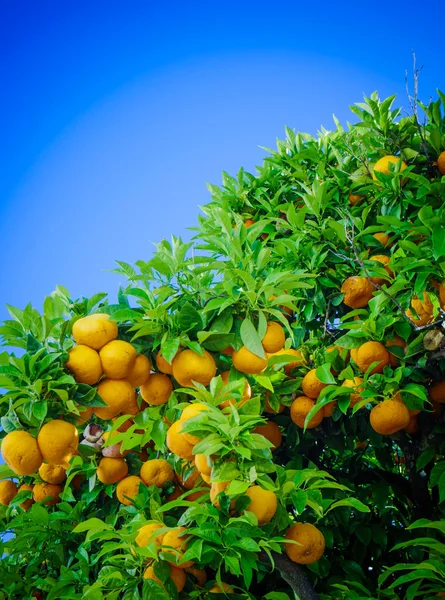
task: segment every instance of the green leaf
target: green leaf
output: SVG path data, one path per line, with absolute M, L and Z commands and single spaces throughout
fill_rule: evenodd
M 416 468 L 419 472 L 421 470 L 435 458 L 436 454 L 436 450 L 432 447 L 427 447 L 418 457 L 416 463 Z
M 332 365 L 330 363 L 326 363 L 316 368 L 316 376 L 322 383 L 335 385 L 337 383 L 334 377 L 331 372 Z
M 434 226 L 432 234 L 433 255 L 436 260 L 440 258 L 441 256 L 445 255 L 445 223 L 439 223 Z
M 251 320 L 246 317 L 242 322 L 240 330 L 241 339 L 246 348 L 252 352 L 252 353 L 261 358 L 266 358 L 265 352 L 261 342 L 261 339 Z
M 109 525 L 108 525 L 103 521 L 95 517 L 81 523 L 73 529 L 73 533 L 81 533 L 87 531 L 103 531 L 110 530 L 113 528 Z

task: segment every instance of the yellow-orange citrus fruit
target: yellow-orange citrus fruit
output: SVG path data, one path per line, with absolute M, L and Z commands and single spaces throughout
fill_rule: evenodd
M 246 374 L 261 374 L 267 367 L 267 358 L 261 358 L 254 354 L 244 346 L 239 350 L 233 352 L 232 357 L 233 366 L 239 371 Z
M 232 355 L 234 351 L 233 347 L 229 346 L 219 352 L 224 355 L 232 356 Z
M 351 379 L 347 379 L 342 383 L 342 387 L 352 388 L 355 392 L 350 394 L 350 406 L 352 407 L 363 399 L 361 395 L 364 390 L 363 385 L 364 379 L 360 377 L 355 376 L 351 381 Z
M 163 544 L 164 551 L 175 556 L 175 561 L 168 561 L 171 565 L 176 566 L 182 569 L 188 568 L 193 565 L 193 561 L 180 562 L 187 549 L 187 536 L 183 534 L 187 529 L 184 527 L 178 527 L 171 529 L 164 535 Z
M 193 381 L 199 383 L 205 386 L 209 385 L 211 381 L 216 374 L 216 365 L 212 355 L 205 350 L 202 356 L 190 349 L 186 349 L 177 354 L 173 360 L 172 365 L 172 369 L 173 375 L 177 382 L 183 387 L 194 387 Z
M 443 175 L 445 175 L 445 151 L 442 151 L 437 159 L 437 165 L 439 172 Z
M 394 334 L 393 338 L 388 339 L 385 345 L 388 350 L 389 354 L 389 364 L 393 367 L 397 367 L 399 363 L 398 357 L 391 353 L 390 348 L 393 347 L 399 347 L 403 348 L 406 354 L 407 349 L 407 345 L 405 341 L 401 337 L 396 334 Z
M 365 277 L 353 276 L 346 279 L 341 286 L 341 291 L 344 295 L 343 303 L 347 306 L 354 309 L 366 307 L 373 296 L 373 294 L 376 289 L 372 283 Z
M 117 485 L 116 490 L 116 494 L 119 501 L 120 502 L 125 505 L 132 505 L 135 497 L 139 492 L 139 486 L 143 483 L 139 476 L 130 475 L 121 480 Z
M 169 450 L 174 454 L 185 460 L 192 460 L 193 456 L 193 445 L 189 443 L 181 432 L 182 422 L 178 420 L 170 426 L 167 432 L 166 443 Z
M 18 491 L 16 483 L 10 480 L 0 481 L 0 505 L 8 506 L 15 497 L 17 495 Z
M 174 480 L 174 471 L 171 465 L 164 459 L 153 459 L 145 462 L 142 466 L 140 472 L 140 476 L 144 483 L 148 486 L 154 485 L 159 488 L 163 488 L 166 483 Z
M 373 234 L 374 235 L 372 236 L 384 246 L 386 247 L 389 243 L 390 236 L 386 233 L 382 232 L 380 232 Z
M 180 419 L 182 425 L 185 425 L 188 420 L 193 418 L 202 412 L 208 411 L 210 409 L 204 404 L 200 402 L 191 404 L 182 411 Z M 198 437 L 190 433 L 183 432 L 181 428 L 181 432 L 187 441 L 194 446 L 202 440 Z
M 172 364 L 168 362 L 167 361 L 163 356 L 161 350 L 159 350 L 156 357 L 156 365 L 158 369 L 160 372 L 169 375 L 173 375 Z
M 217 482 L 211 483 L 210 496 L 210 500 L 215 507 L 220 508 L 219 498 L 219 494 L 220 494 L 226 490 L 230 484 L 230 480 L 225 482 Z M 234 504 L 233 500 L 230 505 Z
M 52 505 L 56 504 L 60 501 L 59 497 L 63 490 L 62 486 L 56 484 L 42 483 L 38 483 L 34 485 L 33 492 L 33 500 L 36 502 L 40 502 L 46 500 L 44 504 L 48 505 Z
M 69 359 L 65 366 L 69 370 L 73 373 L 73 375 L 77 382 L 87 384 L 92 386 L 98 382 L 103 373 L 101 361 L 97 351 L 85 345 L 76 345 L 69 352 Z
M 389 279 L 393 277 L 393 273 L 391 269 L 387 266 L 390 261 L 390 257 L 383 255 L 373 255 L 368 260 L 378 262 L 384 266 L 388 276 L 382 277 L 372 277 L 371 280 L 381 286 L 388 283 Z
M 403 400 L 402 395 L 400 392 L 396 392 L 392 398 L 393 400 L 401 402 L 404 404 L 406 403 Z M 408 409 L 410 416 L 417 415 L 422 411 L 419 409 Z
M 161 528 L 166 527 L 161 523 L 150 523 L 141 527 L 138 532 L 135 542 L 139 547 L 146 547 L 150 543 L 155 542 L 159 548 L 162 544 L 164 536 L 164 533 L 158 533 Z
M 97 470 L 97 478 L 104 484 L 114 484 L 124 479 L 128 473 L 128 466 L 126 462 L 123 458 L 113 458 L 103 457 L 100 461 Z
M 274 353 L 279 351 L 283 349 L 285 342 L 285 333 L 283 327 L 278 322 L 268 321 L 266 333 L 262 340 L 262 344 L 265 352 L 270 353 Z
M 335 401 L 331 402 L 330 402 L 325 405 L 324 406 L 322 411 L 319 411 L 323 413 L 323 417 L 331 417 L 335 408 L 336 405 L 337 407 L 337 402 Z
M 364 373 L 366 373 L 371 364 L 375 362 L 379 363 L 371 370 L 370 374 L 383 373 L 384 367 L 388 365 L 390 361 L 388 351 L 382 343 L 374 341 L 368 341 L 359 347 L 355 361 L 360 370 Z
M 136 350 L 130 343 L 120 340 L 113 340 L 104 346 L 99 353 L 104 373 L 111 379 L 124 379 L 130 374 L 134 366 L 136 359 Z
M 429 396 L 432 402 L 441 404 L 445 404 L 445 380 L 441 380 L 433 384 L 429 389 Z
M 133 388 L 139 388 L 149 380 L 151 365 L 149 359 L 145 355 L 141 354 L 137 354 L 135 360 L 134 364 L 127 377 L 128 381 L 129 381 Z
M 289 528 L 285 535 L 286 539 L 298 542 L 297 544 L 285 543 L 285 549 L 287 556 L 294 562 L 300 564 L 313 564 L 321 558 L 324 552 L 325 546 L 325 540 L 323 534 L 313 525 L 309 523 L 296 523 Z
M 78 406 L 79 414 L 76 419 L 76 424 L 81 425 L 87 422 L 91 417 L 93 413 L 93 407 Z
M 108 343 L 116 338 L 118 334 L 118 327 L 116 321 L 111 321 L 109 315 L 100 313 L 87 316 L 79 319 L 73 324 L 72 333 L 77 344 L 85 345 L 96 350 L 99 350 Z
M 62 466 L 53 464 L 49 464 L 43 463 L 39 469 L 38 473 L 43 481 L 47 483 L 56 484 L 60 483 L 66 479 L 66 471 Z
M 170 571 L 169 578 L 175 585 L 177 589 L 178 593 L 182 591 L 185 586 L 186 582 L 186 574 L 183 568 L 179 568 L 170 564 Z M 148 566 L 143 575 L 144 579 L 150 579 L 155 581 L 164 587 L 163 583 L 156 577 L 153 566 Z
M 175 486 L 173 492 L 168 495 L 167 496 L 167 501 L 170 502 L 175 500 L 179 498 L 184 492 L 184 490 L 179 486 Z
M 390 435 L 408 426 L 410 419 L 410 415 L 408 409 L 402 402 L 392 399 L 383 401 L 372 408 L 370 415 L 370 423 L 372 428 L 378 433 L 384 435 Z
M 349 194 L 348 199 L 350 204 L 353 205 L 354 205 L 360 201 L 363 197 L 363 195 L 351 194 Z
M 315 401 L 307 396 L 298 396 L 293 402 L 290 408 L 290 415 L 293 422 L 301 428 L 305 428 L 305 421 L 308 414 L 315 405 Z M 323 410 L 320 410 L 309 422 L 306 427 L 308 429 L 316 427 L 322 422 L 324 415 Z
M 270 403 L 270 392 L 266 390 L 265 399 L 265 407 L 264 412 L 272 414 L 278 414 L 284 411 L 284 405 L 280 403 L 278 408 L 275 410 Z
M 375 164 L 373 170 L 372 179 L 377 180 L 376 172 L 382 173 L 388 175 L 390 172 L 389 164 L 396 165 L 401 162 L 400 171 L 404 171 L 407 167 L 406 163 L 398 157 L 391 155 L 386 155 L 379 159 Z
M 27 431 L 17 430 L 7 434 L 2 442 L 1 449 L 2 456 L 6 464 L 18 475 L 31 475 L 38 471 L 43 461 L 41 453 L 36 439 L 31 436 Z
M 302 381 L 302 389 L 305 396 L 312 399 L 317 399 L 322 391 L 328 385 L 321 382 L 316 375 L 316 369 L 312 369 L 305 375 Z
M 259 425 L 253 429 L 253 433 L 262 435 L 273 444 L 272 450 L 276 449 L 281 445 L 282 439 L 282 433 L 278 425 L 273 421 L 268 420 L 265 425 Z
M 215 583 L 208 591 L 210 593 L 229 594 L 233 594 L 234 592 L 232 587 L 228 584 L 224 582 L 219 583 Z
M 354 362 L 357 363 L 357 357 L 359 348 L 352 348 L 350 351 L 350 355 Z
M 292 371 L 292 370 L 301 365 L 305 364 L 305 360 L 301 351 L 293 348 L 283 349 L 273 354 L 275 356 L 292 356 L 297 357 L 295 361 L 288 362 L 284 367 L 284 371 L 288 376 Z
M 243 377 L 244 383 L 241 399 L 237 401 L 233 398 L 229 398 L 218 405 L 220 409 L 226 408 L 232 405 L 238 404 L 238 407 L 242 406 L 245 402 L 251 398 L 251 388 L 249 383 L 247 379 Z M 227 385 L 229 384 L 230 371 L 226 371 L 222 373 L 221 372 L 220 376 L 224 384 Z
M 196 491 L 188 494 L 185 500 L 192 502 L 193 502 L 208 494 L 208 491 L 200 490 L 202 491 Z
M 69 462 L 72 456 L 76 453 L 78 446 L 78 433 L 75 426 L 63 420 L 58 419 L 47 422 L 40 430 L 37 440 L 43 459 L 50 464 L 63 466 Z
M 244 227 L 247 229 L 256 223 L 257 222 L 252 219 L 246 219 L 243 223 Z
M 196 467 L 201 474 L 201 475 L 205 475 L 210 476 L 212 468 L 212 461 L 211 457 L 201 454 L 196 454 L 194 458 Z
M 249 497 L 251 501 L 250 505 L 245 509 L 254 513 L 258 520 L 258 525 L 263 525 L 271 521 L 276 512 L 278 504 L 276 495 L 272 491 L 266 490 L 256 485 L 252 486 L 246 491 L 245 496 Z
M 197 482 L 200 477 L 200 473 L 196 467 L 190 473 L 190 469 L 194 464 L 193 462 L 188 464 L 186 468 L 184 473 L 177 473 L 176 476 L 179 483 L 184 489 L 189 490 L 193 489 Z M 189 473 L 188 474 L 187 478 L 184 480 L 185 472 Z
M 411 309 L 406 310 L 406 314 L 410 319 L 416 326 L 424 326 L 430 323 L 434 320 L 433 313 L 433 305 L 426 291 L 425 291 L 423 295 L 423 303 L 417 296 L 413 296 L 411 301 L 411 305 L 417 314 L 417 318 Z
M 34 502 L 34 500 L 32 497 L 23 501 L 20 505 L 21 508 L 26 511 L 29 510 Z M 22 492 L 23 491 L 28 491 L 33 492 L 33 486 L 31 486 L 27 484 L 22 484 L 18 489 L 18 493 Z
M 413 434 L 418 432 L 420 428 L 419 426 L 418 419 L 417 415 L 410 415 L 410 419 L 408 425 L 403 429 L 406 433 Z
M 131 384 L 125 379 L 120 380 L 106 379 L 98 384 L 97 393 L 108 406 L 102 407 L 95 407 L 94 412 L 100 419 L 109 420 L 115 417 L 121 412 L 127 415 L 125 407 L 132 406 L 135 397 L 135 393 Z
M 186 572 L 190 574 L 196 578 L 197 584 L 198 586 L 202 587 L 206 584 L 207 580 L 207 576 L 205 570 L 203 569 L 199 569 L 195 567 L 190 567 L 185 569 Z
M 140 387 L 140 394 L 146 403 L 153 406 L 158 406 L 167 403 L 173 391 L 173 385 L 171 380 L 167 375 L 160 373 L 152 373 L 147 382 Z

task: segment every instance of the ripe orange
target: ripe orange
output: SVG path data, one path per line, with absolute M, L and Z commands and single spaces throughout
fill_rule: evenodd
M 371 282 L 365 277 L 352 276 L 346 279 L 342 284 L 341 291 L 344 295 L 343 303 L 347 306 L 354 309 L 366 307 L 373 296 L 373 294 L 376 289 Z
M 113 340 L 107 344 L 100 350 L 99 354 L 103 370 L 109 379 L 124 379 L 131 373 L 134 367 L 136 359 L 136 350 L 130 343 L 120 340 Z
M 0 505 L 8 506 L 15 497 L 17 495 L 18 491 L 16 483 L 10 480 L 0 481 Z
M 263 525 L 271 521 L 275 514 L 278 506 L 277 498 L 274 492 L 264 489 L 257 485 L 253 485 L 246 491 L 245 496 L 249 497 L 251 501 L 246 510 L 254 513 L 258 520 L 258 525 Z
M 186 575 L 184 569 L 176 567 L 177 566 L 170 565 L 170 571 L 169 578 L 175 585 L 177 589 L 178 593 L 182 591 L 185 586 L 186 582 Z M 148 566 L 143 575 L 143 579 L 151 579 L 155 581 L 164 587 L 163 583 L 156 577 L 153 566 Z
M 445 404 L 445 379 L 435 383 L 430 387 L 429 392 L 429 396 L 432 401 L 441 404 Z
M 169 450 L 174 454 L 185 460 L 193 460 L 193 447 L 181 432 L 182 422 L 178 420 L 170 426 L 167 432 L 166 443 Z
M 139 492 L 139 486 L 144 483 L 142 481 L 138 476 L 131 475 L 121 480 L 117 485 L 116 490 L 116 495 L 119 501 L 123 504 L 128 506 L 133 505 L 133 501 L 135 497 Z
M 267 367 L 267 358 L 261 358 L 254 354 L 244 346 L 239 350 L 233 352 L 232 356 L 233 366 L 239 371 L 246 374 L 261 374 Z
M 202 403 L 196 402 L 198 403 L 193 403 L 188 406 L 182 411 L 180 419 L 182 426 L 186 424 L 187 421 L 193 418 L 202 412 L 209 411 L 209 407 Z M 193 435 L 192 433 L 182 432 L 181 428 L 181 432 L 184 438 L 193 446 L 200 442 L 201 438 Z
M 92 386 L 98 382 L 103 373 L 101 361 L 97 351 L 85 345 L 76 345 L 69 352 L 69 358 L 66 364 L 66 368 L 72 372 L 74 377 L 78 383 L 84 383 Z
M 409 411 L 403 403 L 399 401 L 391 399 L 379 403 L 371 410 L 370 417 L 370 423 L 372 428 L 378 433 L 384 435 L 390 435 L 408 426 L 410 419 Z
M 152 459 L 145 462 L 142 466 L 140 472 L 140 476 L 143 482 L 148 486 L 154 485 L 159 488 L 163 488 L 166 483 L 174 480 L 174 471 L 171 465 L 164 459 Z
M 150 542 L 155 542 L 159 548 L 162 544 L 165 533 L 156 533 L 165 526 L 161 523 L 148 523 L 140 528 L 137 536 L 135 540 L 136 544 L 140 547 L 146 547 Z
M 385 366 L 389 364 L 390 361 L 389 354 L 384 345 L 379 342 L 373 341 L 368 341 L 359 347 L 355 361 L 362 372 L 366 373 L 371 364 L 375 362 L 379 363 L 371 370 L 370 375 L 383 372 Z
M 5 463 L 18 475 L 32 475 L 39 469 L 43 461 L 41 453 L 36 439 L 27 432 L 22 430 L 16 430 L 7 434 L 2 440 L 1 451 Z
M 311 369 L 304 377 L 302 383 L 302 389 L 305 396 L 312 399 L 317 399 L 322 391 L 328 385 L 321 382 L 316 375 L 316 369 Z
M 79 319 L 73 324 L 72 331 L 73 336 L 77 344 L 85 345 L 95 350 L 99 350 L 108 343 L 116 338 L 118 334 L 118 326 L 116 322 L 111 320 L 109 315 L 100 313 L 87 316 Z
M 162 354 L 161 350 L 159 350 L 156 357 L 156 365 L 158 369 L 160 372 L 168 375 L 172 375 L 173 373 L 172 368 L 172 364 L 167 362 L 167 361 L 162 355 Z
M 163 544 L 163 550 L 176 558 L 172 561 L 168 561 L 172 566 L 176 566 L 182 569 L 188 568 L 193 565 L 193 561 L 189 560 L 190 561 L 180 562 L 187 549 L 187 536 L 183 534 L 187 531 L 185 527 L 177 527 L 171 529 L 164 535 Z
M 309 523 L 296 523 L 289 528 L 285 534 L 285 538 L 299 543 L 295 544 L 285 543 L 285 551 L 289 558 L 294 562 L 300 564 L 312 564 L 320 559 L 324 553 L 325 545 L 325 540 L 323 534 L 313 525 Z
M 274 353 L 279 351 L 283 349 L 285 342 L 285 333 L 283 328 L 278 322 L 268 321 L 266 333 L 262 340 L 262 344 L 265 352 L 270 353 Z
M 151 367 L 149 359 L 145 355 L 141 354 L 137 354 L 134 364 L 127 377 L 128 381 L 129 381 L 133 388 L 138 388 L 147 382 L 150 375 L 150 371 Z
M 372 179 L 377 180 L 376 172 L 382 173 L 388 175 L 390 172 L 389 164 L 396 165 L 401 163 L 400 170 L 401 171 L 405 170 L 407 167 L 406 163 L 400 158 L 392 155 L 386 155 L 379 159 L 375 164 L 373 170 Z
M 394 334 L 393 338 L 388 339 L 385 345 L 389 352 L 389 363 L 393 368 L 398 366 L 399 362 L 399 358 L 393 354 L 391 354 L 390 347 L 400 347 L 404 349 L 405 355 L 407 350 L 407 345 L 405 341 L 401 337 L 396 334 Z
M 209 593 L 228 594 L 233 594 L 234 592 L 232 586 L 224 582 L 221 582 L 221 584 L 217 583 L 211 587 L 208 591 Z
M 423 326 L 428 324 L 434 320 L 433 313 L 433 305 L 426 291 L 424 291 L 423 296 L 423 303 L 417 296 L 413 296 L 411 301 L 411 305 L 417 314 L 417 317 L 415 317 L 411 309 L 405 311 L 407 315 L 413 323 L 417 326 Z
M 146 382 L 140 386 L 140 393 L 144 401 L 151 406 L 158 406 L 167 403 L 173 391 L 173 385 L 171 380 L 167 375 L 160 373 L 152 373 Z
M 244 382 L 244 385 L 241 399 L 238 401 L 233 398 L 229 398 L 218 405 L 220 409 L 228 408 L 230 405 L 234 405 L 238 403 L 238 407 L 242 406 L 245 402 L 251 398 L 251 388 L 247 378 L 243 378 Z M 220 374 L 220 376 L 225 386 L 229 384 L 230 371 L 226 371 Z
M 306 396 L 298 396 L 293 402 L 290 409 L 290 415 L 293 422 L 301 428 L 304 428 L 307 415 L 315 405 L 315 401 Z M 308 429 L 316 427 L 322 422 L 324 415 L 321 409 L 309 422 L 306 427 Z
M 177 382 L 183 387 L 195 387 L 193 382 L 197 382 L 205 386 L 209 385 L 212 379 L 216 374 L 216 365 L 212 355 L 205 350 L 202 356 L 189 349 L 186 349 L 177 354 L 172 363 L 172 369 L 173 375 Z
M 381 286 L 388 283 L 388 280 L 394 276 L 394 274 L 391 269 L 387 266 L 390 261 L 390 257 L 383 255 L 374 255 L 369 258 L 370 261 L 380 262 L 384 266 L 387 273 L 388 273 L 388 277 L 372 277 L 371 280 Z
M 59 497 L 63 490 L 62 486 L 56 484 L 42 483 L 38 483 L 34 485 L 33 492 L 33 500 L 36 502 L 40 502 L 46 500 L 44 503 L 46 505 L 52 505 L 56 504 L 60 501 Z
M 350 204 L 353 205 L 354 205 L 360 201 L 363 197 L 363 195 L 351 194 L 349 194 L 348 199 Z
M 445 151 L 442 151 L 437 159 L 437 165 L 439 172 L 443 175 L 445 175 Z
M 268 420 L 265 425 L 259 425 L 253 429 L 253 433 L 262 435 L 273 444 L 272 450 L 276 449 L 281 445 L 282 439 L 282 434 L 280 428 L 275 422 Z
M 128 466 L 126 462 L 123 458 L 111 458 L 103 457 L 100 461 L 97 470 L 97 477 L 103 484 L 113 484 L 122 480 L 128 473 Z
M 352 407 L 363 399 L 361 395 L 364 389 L 362 385 L 365 379 L 355 376 L 353 380 L 347 379 L 342 383 L 342 387 L 353 388 L 355 392 L 350 394 L 350 407 Z
M 105 379 L 99 383 L 97 390 L 98 394 L 107 405 L 106 407 L 95 407 L 94 412 L 100 419 L 109 420 L 115 417 L 122 412 L 126 415 L 126 407 L 130 406 L 134 403 L 135 393 L 131 384 L 125 379 L 119 380 Z
M 380 232 L 373 234 L 374 235 L 372 236 L 384 246 L 388 246 L 390 237 L 387 233 L 381 232 Z

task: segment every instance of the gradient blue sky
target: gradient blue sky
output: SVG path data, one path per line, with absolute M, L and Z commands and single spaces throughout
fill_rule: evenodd
M 424 68 L 421 75 L 421 96 L 425 101 L 438 88 L 445 89 L 440 17 L 410 1 L 377 5 L 364 2 L 311 3 L 305 2 L 172 2 L 168 3 L 140 2 L 61 2 L 39 0 L 2 3 L 0 9 L 2 85 L 0 187 L 0 318 L 6 317 L 5 302 L 22 307 L 29 301 L 39 308 L 44 297 L 58 284 L 66 285 L 74 296 L 117 290 L 120 278 L 104 271 L 113 268 L 115 258 L 129 262 L 150 257 L 155 242 L 174 233 L 188 238 L 187 227 L 195 225 L 199 206 L 209 201 L 205 182 L 219 183 L 222 169 L 235 173 L 241 165 L 252 171 L 265 153 L 257 146 L 272 147 L 286 126 L 314 133 L 321 124 L 331 128 L 333 112 L 343 123 L 349 116 L 348 106 L 377 89 L 382 96 L 397 92 L 400 104 L 407 106 L 404 85 L 405 69 L 411 70 L 413 49 Z

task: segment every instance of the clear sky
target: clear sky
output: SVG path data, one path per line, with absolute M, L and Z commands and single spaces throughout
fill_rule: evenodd
M 314 134 L 320 125 L 331 128 L 333 112 L 343 123 L 349 117 L 348 106 L 377 89 L 383 97 L 396 92 L 401 105 L 408 106 L 404 89 L 405 69 L 411 70 L 413 49 L 424 68 L 421 75 L 421 96 L 425 101 L 438 87 L 445 90 L 441 15 L 408 0 L 403 3 L 333 2 L 242 2 L 222 1 L 192 2 L 112 1 L 68 2 L 20 0 L 0 3 L 1 46 L 0 275 L 0 318 L 6 317 L 5 302 L 22 307 L 29 301 L 39 308 L 42 300 L 58 283 L 67 286 L 74 296 L 117 290 L 120 278 L 104 271 L 113 268 L 114 259 L 130 262 L 149 258 L 155 242 L 174 233 L 188 238 L 187 227 L 195 225 L 199 206 L 209 201 L 205 182 L 219 183 L 222 169 L 234 174 L 241 165 L 252 171 L 265 153 L 258 146 L 274 146 L 276 137 L 282 137 L 285 125 Z

